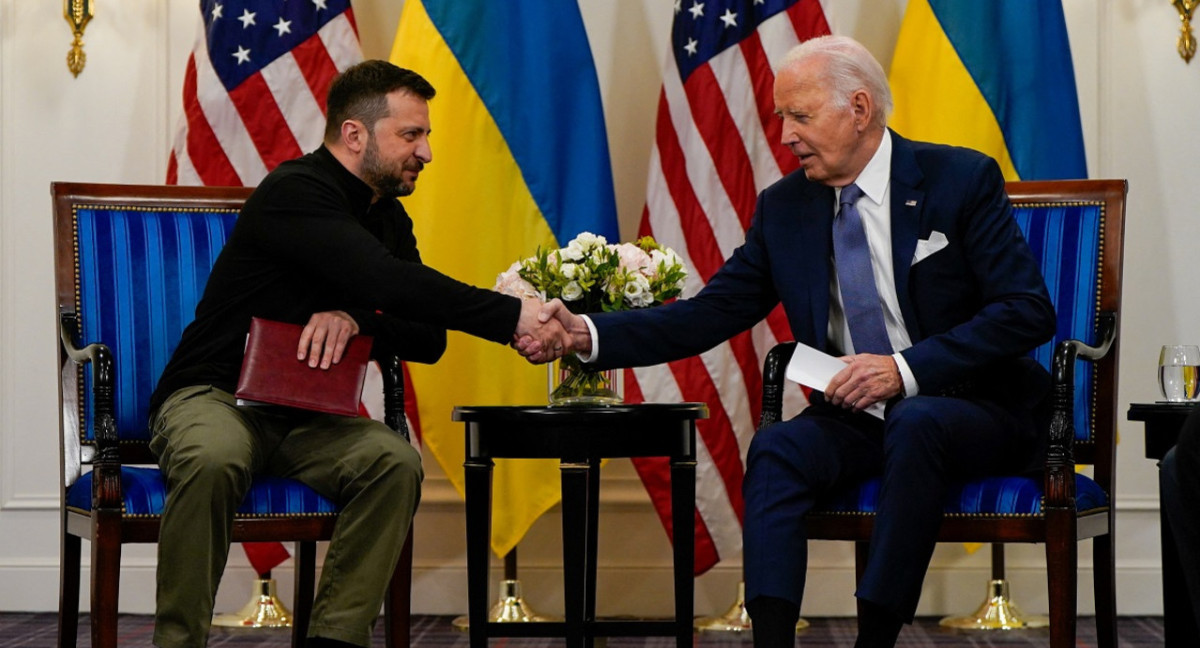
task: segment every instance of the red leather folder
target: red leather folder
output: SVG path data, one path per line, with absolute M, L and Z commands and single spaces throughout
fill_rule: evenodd
M 327 369 L 310 368 L 306 361 L 297 360 L 297 350 L 303 326 L 257 318 L 252 318 L 246 349 L 236 392 L 239 405 L 272 404 L 348 416 L 357 416 L 372 342 L 372 337 L 359 335 L 352 338 L 340 362 Z

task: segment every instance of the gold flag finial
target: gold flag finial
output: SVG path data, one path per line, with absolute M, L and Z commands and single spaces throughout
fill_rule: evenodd
M 1172 3 L 1179 13 L 1181 22 L 1181 33 L 1177 45 L 1177 50 L 1182 58 L 1189 64 L 1197 49 L 1197 42 L 1192 31 L 1191 20 L 1196 7 L 1200 4 L 1200 0 L 1172 0 Z
M 86 62 L 86 55 L 83 50 L 83 34 L 86 27 L 94 15 L 93 0 L 64 0 L 64 17 L 71 26 L 73 31 L 74 37 L 70 50 L 67 55 L 67 66 L 76 78 L 83 69 Z

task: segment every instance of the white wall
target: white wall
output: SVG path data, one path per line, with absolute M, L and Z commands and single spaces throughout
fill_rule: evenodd
M 57 604 L 58 522 L 54 308 L 49 183 L 55 180 L 155 183 L 164 179 L 168 149 L 179 110 L 182 75 L 197 24 L 193 0 L 101 3 L 85 37 L 88 66 L 74 79 L 64 65 L 71 37 L 57 2 L 0 1 L 0 610 L 54 610 Z M 1155 399 L 1154 366 L 1159 344 L 1200 341 L 1200 306 L 1191 282 L 1199 230 L 1194 156 L 1200 147 L 1191 103 L 1200 103 L 1200 62 L 1187 66 L 1174 51 L 1179 22 L 1170 4 L 1161 0 L 1064 0 L 1077 72 L 1090 176 L 1130 179 L 1121 360 L 1120 406 Z M 605 103 L 622 231 L 631 236 L 642 207 L 656 101 L 672 12 L 667 0 L 581 0 Z M 606 470 L 602 510 L 600 613 L 669 613 L 669 552 L 667 541 L 629 464 L 616 462 Z M 1122 422 L 1117 506 L 1119 611 L 1124 614 L 1160 613 L 1156 469 L 1143 455 L 1142 426 Z M 430 459 L 425 499 L 418 517 L 414 609 L 421 613 L 462 613 L 465 609 L 464 531 L 461 501 Z M 981 600 L 989 566 L 986 552 L 968 556 L 958 544 L 938 548 L 919 613 L 965 613 Z M 529 601 L 546 612 L 560 608 L 558 517 L 554 510 L 536 524 L 520 549 L 522 578 Z M 858 36 L 887 66 L 905 0 L 837 0 L 826 8 L 835 32 Z M 852 615 L 853 557 L 843 543 L 815 544 L 805 615 Z M 1007 564 L 1015 598 L 1028 613 L 1046 611 L 1041 546 L 1010 548 Z M 366 55 L 387 58 L 401 3 L 385 0 L 355 0 Z M 152 608 L 154 553 L 148 546 L 127 548 L 121 610 L 144 613 Z M 696 613 L 718 613 L 731 601 L 741 565 L 729 560 L 699 580 Z M 221 610 L 234 610 L 245 601 L 251 573 L 236 551 L 218 601 Z M 1083 548 L 1081 611 L 1091 610 L 1089 548 Z M 277 571 L 282 593 L 291 594 L 287 566 Z

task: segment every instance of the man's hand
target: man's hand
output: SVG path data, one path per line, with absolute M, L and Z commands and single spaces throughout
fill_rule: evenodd
M 543 306 L 539 299 L 523 299 L 521 311 L 511 346 L 532 363 L 548 362 L 563 356 L 568 350 L 571 339 L 558 321 L 548 317 L 542 318 L 540 314 Z
M 877 402 L 884 402 L 901 393 L 903 388 L 902 378 L 894 359 L 890 356 L 867 354 L 841 357 L 848 366 L 833 377 L 825 391 L 826 398 L 832 404 L 857 411 L 861 411 Z
M 359 326 L 351 316 L 342 311 L 330 311 L 313 314 L 303 330 L 300 339 L 297 352 L 297 358 L 302 361 L 308 359 L 308 367 L 326 369 L 340 361 L 351 338 L 359 333 Z
M 571 312 L 561 300 L 556 298 L 543 305 L 539 314 L 539 321 L 546 322 L 557 322 L 561 324 L 565 338 L 564 347 L 558 355 L 573 352 L 586 356 L 592 352 L 592 341 L 590 331 L 586 323 L 582 317 Z M 534 354 L 526 357 L 532 362 L 542 362 L 551 360 L 555 357 L 547 357 Z
M 540 306 L 540 311 L 537 315 L 537 320 L 546 327 L 555 326 L 555 337 L 550 344 L 543 344 L 530 336 L 515 336 L 513 345 L 530 363 L 542 363 L 552 361 L 568 353 L 574 352 L 586 355 L 591 352 L 592 342 L 589 329 L 583 319 L 569 310 L 562 301 L 556 298 Z

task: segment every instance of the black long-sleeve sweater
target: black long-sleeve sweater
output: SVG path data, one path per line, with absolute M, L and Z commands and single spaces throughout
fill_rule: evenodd
M 420 263 L 411 219 L 396 199 L 374 201 L 372 189 L 344 167 L 324 146 L 313 153 L 282 164 L 265 178 L 245 204 L 229 238 L 216 261 L 195 315 L 162 375 L 149 405 L 152 412 L 175 390 L 194 385 L 210 385 L 232 393 L 236 387 L 251 317 L 303 324 L 316 312 L 342 310 L 353 316 L 363 334 L 376 337 L 376 353 L 396 353 L 408 360 L 430 363 L 438 360 L 445 348 L 448 327 L 503 344 L 511 340 L 520 312 L 520 300 L 454 280 Z

